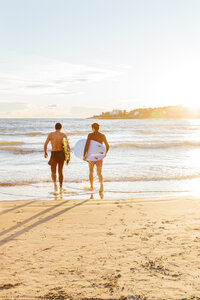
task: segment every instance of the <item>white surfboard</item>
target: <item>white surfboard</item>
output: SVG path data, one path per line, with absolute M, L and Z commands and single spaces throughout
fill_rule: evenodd
M 95 141 L 91 140 L 90 143 L 88 150 L 88 152 L 86 158 L 87 161 L 98 161 L 104 158 L 106 154 L 106 151 L 105 146 Z M 75 146 L 74 151 L 75 156 L 81 159 L 83 159 L 83 155 L 86 142 L 86 139 L 82 139 L 78 141 Z

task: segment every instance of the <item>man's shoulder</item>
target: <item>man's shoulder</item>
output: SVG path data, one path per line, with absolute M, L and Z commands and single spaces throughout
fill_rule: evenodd
M 55 130 L 54 132 L 50 132 L 48 136 L 49 138 L 53 138 L 57 136 L 58 136 L 58 134 Z M 59 134 L 61 136 L 65 136 L 65 134 L 60 132 Z
M 62 132 L 59 133 L 63 136 L 66 136 L 66 134 Z
M 54 133 L 55 132 L 50 132 L 48 135 L 48 137 L 51 137 Z
M 89 133 L 88 135 L 88 139 L 89 138 L 93 136 L 93 133 Z
M 105 138 L 105 135 L 103 133 L 99 132 L 100 135 Z
M 52 131 L 54 132 L 50 132 L 49 135 L 59 135 L 57 134 L 61 135 L 65 135 L 66 134 L 62 132 Z

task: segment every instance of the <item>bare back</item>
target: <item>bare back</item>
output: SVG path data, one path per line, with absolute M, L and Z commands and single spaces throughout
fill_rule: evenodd
M 66 139 L 66 135 L 64 133 L 57 131 L 53 132 L 52 132 L 49 134 L 47 139 L 51 142 L 52 150 L 53 151 L 62 151 L 63 149 L 63 143 L 62 143 L 64 136 Z

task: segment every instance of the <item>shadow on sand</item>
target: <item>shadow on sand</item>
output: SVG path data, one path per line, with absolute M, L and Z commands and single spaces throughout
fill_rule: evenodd
M 74 208 L 80 206 L 89 201 L 89 199 L 88 199 L 69 207 L 68 207 L 50 215 L 42 219 L 37 221 L 30 225 L 20 230 L 1 240 L 0 241 L 0 246 L 2 246 L 8 242 L 14 239 L 24 233 L 38 226 L 39 225 L 44 223 L 57 217 Z M 62 202 L 39 213 L 25 220 L 19 224 L 16 225 L 0 233 L 0 236 L 18 228 L 23 225 L 40 216 L 70 201 L 71 200 L 67 200 Z
M 2 215 L 12 211 L 26 206 L 31 204 L 35 202 L 36 201 L 31 201 L 27 202 L 23 204 L 16 206 L 13 207 L 9 209 L 5 210 L 1 212 L 0 211 L 0 215 Z

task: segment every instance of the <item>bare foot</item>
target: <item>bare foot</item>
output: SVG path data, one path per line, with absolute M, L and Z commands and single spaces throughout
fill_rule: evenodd
M 101 184 L 100 187 L 99 193 L 102 193 L 104 189 L 103 184 Z
M 103 192 L 99 192 L 100 198 L 103 199 L 104 197 L 104 196 Z

